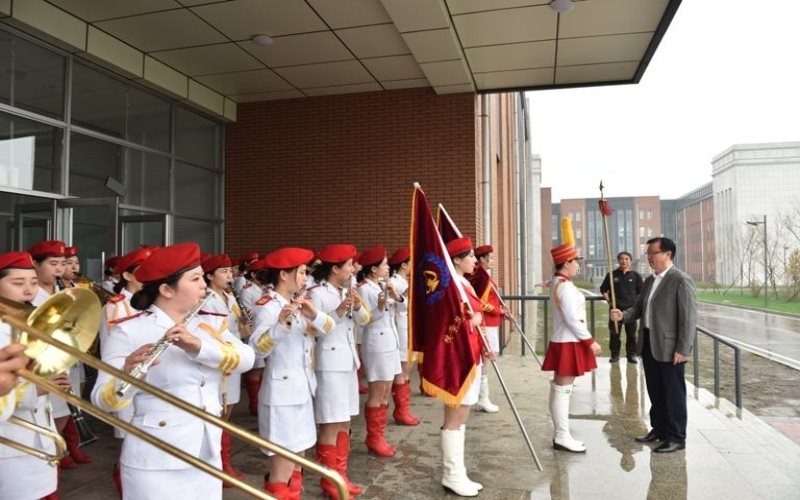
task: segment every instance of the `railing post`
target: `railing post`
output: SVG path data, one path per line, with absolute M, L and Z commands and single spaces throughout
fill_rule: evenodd
M 590 300 L 591 305 L 590 310 L 590 322 L 591 326 L 590 331 L 592 337 L 596 337 L 595 328 L 595 307 L 596 301 L 594 300 Z
M 527 332 L 526 319 L 527 299 L 522 299 L 520 303 L 521 303 L 521 309 L 520 316 L 521 324 L 523 331 Z M 524 349 L 524 342 L 522 339 L 521 334 L 520 336 L 521 348 Z
M 742 401 L 741 374 L 742 376 L 741 357 L 741 350 L 738 346 L 734 348 L 735 364 L 735 394 L 736 404 L 737 408 L 741 409 L 743 408 Z
M 543 302 L 544 308 L 544 325 L 543 346 L 543 350 L 546 351 L 549 343 L 549 319 L 548 315 L 549 307 L 549 297 Z
M 714 363 L 714 394 L 718 399 L 720 395 L 720 374 L 719 351 L 719 342 L 715 337 L 713 347 L 714 355 L 713 359 Z
M 694 343 L 693 362 L 694 382 L 695 388 L 698 389 L 700 388 L 699 381 L 699 335 L 695 335 Z

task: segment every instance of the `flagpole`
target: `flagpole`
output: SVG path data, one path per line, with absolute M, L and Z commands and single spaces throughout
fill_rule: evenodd
M 538 356 L 534 347 L 536 340 L 535 333 L 534 336 L 534 345 L 528 340 L 527 336 L 521 327 L 516 317 L 511 312 L 506 303 L 503 299 L 496 287 L 494 287 L 494 283 L 490 283 L 500 301 L 502 306 L 508 311 L 505 315 L 510 321 L 515 328 L 516 328 L 524 342 L 531 351 L 537 363 L 541 366 L 542 364 L 541 360 Z M 524 302 L 522 306 L 524 307 Z
M 616 300 L 612 266 L 613 266 L 611 253 L 609 232 L 608 223 L 608 217 L 603 209 L 604 203 L 606 203 L 604 196 L 604 187 L 601 179 L 599 188 L 601 196 L 599 201 L 601 215 L 603 218 L 604 237 L 608 264 L 609 287 L 611 298 L 611 303 L 612 309 L 616 309 Z M 613 321 L 613 334 L 619 334 L 619 327 L 617 322 Z

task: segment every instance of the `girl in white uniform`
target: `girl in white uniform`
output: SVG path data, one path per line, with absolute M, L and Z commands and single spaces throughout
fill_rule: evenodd
M 115 325 L 109 335 L 103 353 L 103 361 L 128 373 L 147 358 L 155 343 L 165 337 L 173 342 L 146 375 L 147 382 L 215 416 L 222 415 L 221 386 L 224 374 L 248 370 L 253 365 L 254 351 L 229 332 L 225 319 L 202 314 L 185 323 L 186 316 L 200 303 L 206 292 L 197 243 L 183 243 L 155 250 L 133 273 L 144 287 L 131 298 L 131 305 L 146 313 Z M 92 403 L 107 411 L 118 411 L 126 405 L 133 405 L 132 425 L 218 468 L 221 464 L 220 451 L 221 429 L 182 411 L 168 403 L 134 388 L 121 399 L 117 394 L 121 381 L 102 371 L 92 393 Z M 131 434 L 124 439 L 121 456 L 121 468 L 124 499 L 149 500 L 168 498 L 214 500 L 223 498 L 221 481 L 152 446 Z
M 358 287 L 358 291 L 364 304 L 369 307 L 372 321 L 364 327 L 362 342 L 362 353 L 369 390 L 365 408 L 365 416 L 367 427 L 366 445 L 370 452 L 382 457 L 394 456 L 396 449 L 386 441 L 385 436 L 388 408 L 388 400 L 393 380 L 401 371 L 401 361 L 396 326 L 389 308 L 389 295 L 398 300 L 392 284 L 388 277 L 389 268 L 384 247 L 376 247 L 364 251 L 359 258 L 363 266 L 359 278 L 363 278 Z
M 349 434 L 351 417 L 358 415 L 359 400 L 357 371 L 360 365 L 354 337 L 354 326 L 368 324 L 370 315 L 352 284 L 354 267 L 352 262 L 356 252 L 355 246 L 347 244 L 329 245 L 317 253 L 320 262 L 313 273 L 316 284 L 309 291 L 309 296 L 317 309 L 331 316 L 337 324 L 327 335 L 317 338 L 316 353 L 317 388 L 314 402 L 316 421 L 319 425 L 319 436 L 316 449 L 318 462 L 339 472 L 347 483 L 350 494 L 354 496 L 363 493 L 362 489 L 350 481 L 347 472 L 350 444 Z M 339 498 L 334 484 L 322 478 L 321 483 L 323 491 L 332 498 Z
M 203 310 L 206 313 L 227 319 L 230 332 L 247 343 L 250 334 L 249 325 L 242 318 L 241 312 L 234 297 L 228 290 L 232 278 L 231 261 L 225 253 L 220 255 L 210 256 L 203 261 L 202 265 L 206 282 L 212 295 Z M 225 403 L 225 411 L 223 418 L 229 421 L 234 405 L 240 401 L 241 383 L 241 375 L 236 372 L 226 377 L 223 392 L 223 399 Z M 240 480 L 244 479 L 244 475 L 233 467 L 231 460 L 231 435 L 224 429 L 222 433 L 221 450 L 222 466 L 224 471 Z M 225 483 L 224 487 L 229 487 L 229 483 Z
M 399 347 L 402 373 L 396 376 L 392 388 L 394 406 L 393 417 L 398 425 L 414 426 L 420 424 L 420 419 L 412 413 L 410 405 L 411 397 L 409 367 L 408 325 L 408 306 L 407 302 L 409 285 L 408 281 L 410 256 L 410 249 L 406 247 L 396 251 L 389 260 L 392 284 L 398 296 L 398 300 L 390 300 L 390 308 L 393 315 L 398 335 Z
M 40 459 L 21 451 L 0 444 L 0 499 L 31 500 L 57 498 L 57 468 Z M 0 297 L 22 304 L 31 300 L 37 288 L 37 279 L 33 261 L 27 252 L 12 252 L 0 255 Z M 0 398 L 4 420 L 12 414 L 16 417 L 46 428 L 55 429 L 46 393 L 39 391 L 35 385 L 22 381 L 13 388 L 13 392 Z M 2 421 L 0 425 L 0 436 L 51 454 L 55 452 L 53 441 L 39 433 L 27 430 L 15 424 Z M 11 340 L 11 329 L 6 323 L 0 323 L 0 347 L 7 347 Z M 69 381 L 65 373 L 51 379 L 66 391 L 69 387 Z
M 265 296 L 257 302 L 254 313 L 255 323 L 250 342 L 257 355 L 266 358 L 259 399 L 259 432 L 264 438 L 280 445 L 295 453 L 302 454 L 316 443 L 316 429 L 312 399 L 316 389 L 316 379 L 313 367 L 315 335 L 331 332 L 336 323 L 329 315 L 317 310 L 308 298 L 299 293 L 306 280 L 306 265 L 313 257 L 313 251 L 299 248 L 283 248 L 270 253 L 251 266 L 260 281 L 274 285 L 275 297 Z M 265 491 L 280 499 L 300 499 L 302 484 L 302 473 L 291 460 L 277 455 L 271 455 L 265 480 Z

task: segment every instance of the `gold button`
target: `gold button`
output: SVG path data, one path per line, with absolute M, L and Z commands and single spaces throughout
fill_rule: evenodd
M 166 425 L 166 421 L 161 421 L 157 424 L 161 427 L 165 427 Z

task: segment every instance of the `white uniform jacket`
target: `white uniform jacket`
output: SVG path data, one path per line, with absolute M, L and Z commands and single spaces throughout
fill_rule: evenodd
M 557 342 L 579 342 L 589 340 L 592 336 L 586 325 L 586 301 L 584 296 L 571 281 L 555 276 L 551 286 L 551 299 L 553 306 L 553 334 L 550 341 Z
M 240 295 L 240 299 L 242 303 L 242 306 L 250 311 L 253 311 L 256 302 L 261 299 L 263 295 L 265 295 L 264 289 L 258 284 L 248 281 L 242 288 Z
M 128 290 L 123 289 L 120 294 L 115 295 L 108 299 L 102 310 L 99 333 L 101 346 L 101 351 L 109 333 L 115 324 L 126 320 L 136 315 L 141 314 L 141 312 L 131 306 L 130 301 L 132 295 Z
M 224 315 L 220 317 L 227 318 L 228 323 L 228 327 L 231 333 L 237 337 L 241 337 L 238 326 L 241 319 L 241 311 L 237 304 L 235 299 L 232 294 L 226 293 L 221 295 L 209 289 L 212 296 L 204 307 L 204 311 L 210 312 L 216 315 Z
M 408 302 L 407 291 L 409 287 L 408 281 L 403 277 L 396 274 L 391 278 L 396 291 L 403 299 L 402 301 L 392 301 L 394 310 L 395 321 L 398 331 L 408 331 Z M 407 346 L 401 346 L 402 350 Z
M 355 344 L 354 328 L 355 324 L 366 325 L 372 317 L 364 305 L 358 309 L 353 309 L 351 319 L 346 312 L 341 318 L 335 311 L 346 297 L 346 290 L 334 286 L 324 280 L 322 283 L 309 289 L 309 294 L 316 309 L 327 314 L 335 321 L 335 327 L 326 335 L 317 338 L 316 355 L 316 371 L 334 371 L 347 372 L 356 370 L 361 366 Z
M 375 353 L 389 352 L 399 349 L 399 343 L 393 315 L 391 309 L 391 302 L 387 300 L 387 304 L 383 309 L 378 309 L 378 297 L 381 292 L 381 286 L 368 279 L 360 283 L 357 289 L 364 305 L 369 307 L 371 317 L 371 321 L 363 327 L 362 350 Z
M 5 422 L 12 414 L 17 417 L 39 426 L 55 430 L 55 427 L 49 407 L 46 395 L 39 396 L 35 385 L 21 379 L 12 392 L 5 396 L 0 398 L 0 411 L 3 417 L 0 423 L 0 436 L 7 438 L 51 454 L 56 450 L 52 440 L 40 434 L 23 428 L 14 424 Z M 29 455 L 10 447 L 0 445 L 0 458 L 7 458 Z M 10 344 L 10 327 L 4 323 L 0 323 L 0 347 L 4 347 Z
M 222 413 L 221 384 L 224 373 L 238 373 L 249 370 L 253 366 L 254 356 L 253 350 L 229 332 L 225 319 L 213 316 L 197 316 L 189 322 L 187 329 L 203 342 L 197 355 L 191 355 L 176 346 L 169 346 L 159 359 L 160 364 L 151 367 L 145 379 L 149 383 L 217 417 Z M 92 403 L 107 411 L 117 411 L 129 404 L 133 404 L 134 414 L 131 423 L 136 427 L 183 450 L 192 455 L 206 461 L 217 461 L 220 453 L 221 430 L 196 418 L 156 398 L 133 387 L 123 400 L 116 395 L 121 381 L 101 371 L 92 393 Z M 117 324 L 111 331 L 102 360 L 122 370 L 127 356 L 144 344 L 157 342 L 175 323 L 165 312 L 153 305 L 147 313 Z M 120 462 L 127 467 L 146 470 L 184 469 L 192 467 L 133 436 L 129 435 L 124 441 Z
M 249 342 L 258 356 L 267 357 L 259 397 L 261 404 L 276 406 L 304 404 L 316 392 L 316 381 L 313 363 L 314 337 L 316 333 L 328 333 L 335 327 L 335 320 L 320 310 L 313 321 L 309 321 L 298 311 L 296 320 L 287 326 L 278 322 L 280 312 L 290 302 L 279 294 L 274 297 L 263 296 L 256 304 L 254 311 L 255 325 Z

